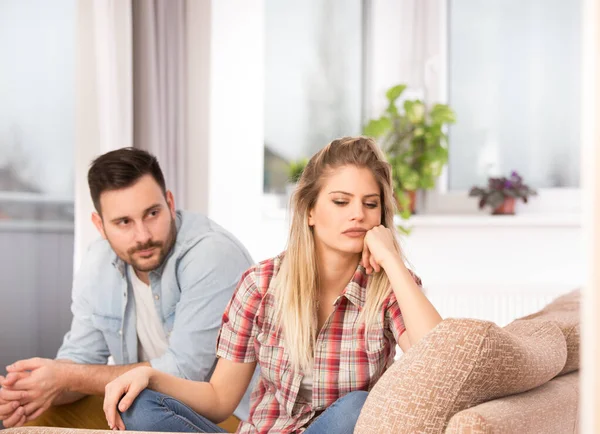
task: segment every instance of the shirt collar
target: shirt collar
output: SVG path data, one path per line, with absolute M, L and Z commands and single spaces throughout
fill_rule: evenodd
M 364 267 L 359 264 L 351 280 L 345 288 L 341 295 L 346 297 L 353 304 L 361 310 L 364 306 L 366 297 L 366 290 L 369 278 Z

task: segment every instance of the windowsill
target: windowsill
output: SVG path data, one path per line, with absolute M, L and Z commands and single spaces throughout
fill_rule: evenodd
M 463 227 L 467 226 L 486 227 L 581 227 L 581 215 L 576 213 L 525 213 L 514 215 L 492 215 L 488 214 L 458 215 L 449 214 L 433 215 L 416 215 L 407 220 L 397 219 L 397 224 L 402 224 L 408 227 Z
M 60 221 L 20 220 L 0 220 L 0 232 L 45 232 L 74 233 L 74 222 Z
M 581 214 L 574 212 L 551 212 L 547 213 L 541 212 L 522 212 L 515 215 L 503 216 L 499 215 L 495 216 L 483 211 L 472 214 L 426 214 L 416 215 L 407 220 L 403 220 L 397 215 L 396 223 L 410 228 L 419 227 L 582 227 Z M 263 219 L 270 221 L 285 221 L 288 217 L 288 210 L 282 206 L 281 198 L 276 195 L 267 196 L 263 203 Z

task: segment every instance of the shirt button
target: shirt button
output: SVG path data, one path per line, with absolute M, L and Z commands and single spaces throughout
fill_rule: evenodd
M 160 296 L 159 298 L 159 295 L 156 295 L 154 296 L 155 300 L 159 300 Z
M 121 328 L 118 332 L 119 335 L 122 335 L 122 330 Z

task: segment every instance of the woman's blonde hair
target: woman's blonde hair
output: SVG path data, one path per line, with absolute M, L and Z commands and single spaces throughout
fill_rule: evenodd
M 383 153 L 374 140 L 364 137 L 344 137 L 333 141 L 311 158 L 301 176 L 291 201 L 293 213 L 286 253 L 276 279 L 277 315 L 277 323 L 282 328 L 285 341 L 293 367 L 305 370 L 312 366 L 314 346 L 317 332 L 316 302 L 317 298 L 318 272 L 315 245 L 312 231 L 308 223 L 309 212 L 314 207 L 327 176 L 340 167 L 349 165 L 369 169 L 380 187 L 381 203 L 381 224 L 394 230 L 395 201 L 393 195 L 391 168 Z M 367 329 L 373 324 L 382 303 L 390 291 L 389 281 L 384 271 L 372 275 L 368 283 L 366 302 L 360 318 L 365 324 Z M 399 252 L 399 246 L 395 236 L 394 242 Z

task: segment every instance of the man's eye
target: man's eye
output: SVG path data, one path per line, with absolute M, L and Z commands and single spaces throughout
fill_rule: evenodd
M 126 225 L 130 223 L 130 220 L 126 219 L 121 219 L 123 220 L 120 220 L 118 224 L 121 225 Z

